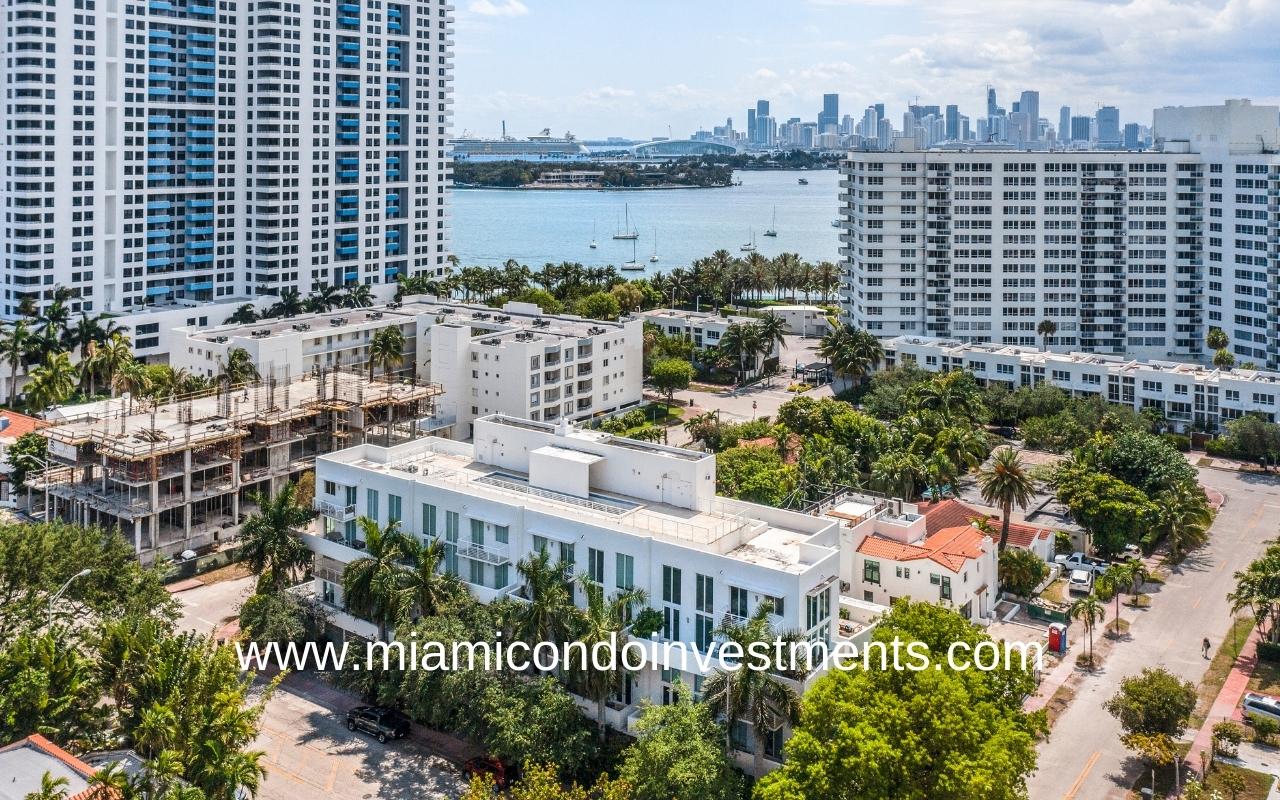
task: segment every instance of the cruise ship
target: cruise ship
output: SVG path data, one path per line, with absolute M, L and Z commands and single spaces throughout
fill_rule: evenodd
M 562 137 L 552 136 L 549 129 L 545 129 L 538 135 L 522 139 L 504 135 L 500 138 L 483 138 L 472 136 L 465 132 L 462 137 L 451 140 L 452 156 L 455 161 L 508 161 L 515 160 L 537 162 L 553 161 L 564 162 L 591 160 L 589 150 L 569 132 Z

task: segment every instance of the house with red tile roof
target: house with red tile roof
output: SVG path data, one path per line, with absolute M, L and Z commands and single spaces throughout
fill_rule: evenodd
M 990 518 L 991 527 L 998 533 L 1001 521 L 999 517 L 975 508 L 955 499 L 949 499 L 920 505 L 919 509 L 925 518 L 927 534 L 931 535 L 944 529 L 974 524 L 975 520 Z M 1021 522 L 1011 521 L 1008 542 L 1009 546 L 1030 550 L 1047 562 L 1052 561 L 1054 553 L 1054 532 L 1049 528 Z
M 8 448 L 22 436 L 39 428 L 47 427 L 50 423 L 40 419 L 9 410 L 0 410 L 0 507 L 13 508 L 17 498 L 12 493 L 9 478 L 9 473 L 12 467 L 8 459 Z
M 39 793 L 43 777 L 48 774 L 55 779 L 64 779 L 67 800 L 119 800 L 119 794 L 113 789 L 92 785 L 90 781 L 96 770 L 92 767 L 39 734 L 32 735 L 0 748 L 0 800 L 23 800 L 30 793 Z

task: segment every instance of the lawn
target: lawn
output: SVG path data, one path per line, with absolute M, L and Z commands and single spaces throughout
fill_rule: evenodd
M 1222 798 L 1234 798 L 1234 800 L 1265 800 L 1275 776 L 1219 762 L 1214 767 L 1204 786 L 1210 792 L 1217 791 Z M 1172 765 L 1156 769 L 1155 778 L 1156 797 L 1164 797 L 1172 794 L 1174 789 L 1174 776 Z M 1151 787 L 1152 777 L 1151 769 L 1147 768 L 1132 787 L 1129 794 L 1129 798 L 1141 798 L 1146 796 L 1142 791 Z M 1224 777 L 1231 774 L 1238 774 L 1243 781 L 1243 789 L 1233 796 L 1225 784 Z M 1187 777 L 1187 771 L 1184 767 L 1181 777 L 1181 782 L 1184 787 Z M 1181 742 L 1178 750 L 1184 754 L 1189 745 Z M 1192 758 L 1198 759 L 1198 755 Z
M 1265 694 L 1280 695 L 1280 665 L 1274 662 L 1259 660 L 1256 665 L 1248 686 L 1248 690 Z
M 1047 601 L 1061 604 L 1070 602 L 1068 598 L 1067 581 L 1061 578 L 1053 582 L 1042 591 L 1040 597 Z

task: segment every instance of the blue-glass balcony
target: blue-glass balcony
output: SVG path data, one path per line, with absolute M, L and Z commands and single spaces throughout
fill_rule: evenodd
M 402 31 L 402 26 L 400 22 L 392 20 L 394 21 L 389 21 L 388 26 L 389 31 L 394 33 Z
M 151 86 L 148 91 L 148 95 L 163 96 L 171 96 L 173 92 L 172 88 L 167 87 Z
M 148 118 L 148 123 L 152 125 L 163 125 L 173 123 L 173 118 L 168 115 L 150 115 Z
M 396 44 L 390 44 L 387 49 L 389 55 L 397 57 L 401 55 L 401 47 Z
M 216 50 L 213 48 L 190 45 L 186 47 L 186 53 L 191 56 L 210 58 L 216 56 Z
M 388 132 L 386 138 L 389 143 L 398 143 L 401 139 L 401 135 L 397 132 Z
M 398 240 L 400 235 L 400 231 L 392 229 L 385 232 L 385 237 L 390 240 Z
M 398 180 L 401 174 L 399 169 L 388 169 L 386 172 L 387 180 Z
M 356 80 L 340 80 L 338 86 L 343 89 L 353 89 L 358 90 L 360 87 L 360 81 Z
M 147 162 L 147 166 L 152 168 L 165 167 L 173 166 L 173 160 L 168 158 L 164 158 L 149 158 Z
M 160 253 L 169 253 L 174 245 L 167 243 L 156 243 L 148 245 L 146 249 L 149 254 Z
M 346 205 L 354 204 L 358 203 L 358 195 L 341 195 L 337 198 L 339 203 Z
M 339 234 L 336 236 L 336 240 L 341 243 L 350 243 L 358 240 L 358 234 L 352 233 L 348 233 L 346 234 Z
M 386 277 L 392 277 L 399 273 L 399 267 L 393 266 L 389 266 L 385 268 L 384 273 Z M 388 253 L 392 252 L 388 247 Z
M 345 180 L 349 181 L 358 179 L 359 175 L 359 170 L 342 170 L 338 172 L 337 177 L 341 180 Z
M 339 47 L 342 51 L 357 52 L 360 50 L 360 45 L 356 42 L 340 42 Z
M 187 153 L 209 153 L 213 152 L 213 145 L 209 144 L 193 144 L 189 143 L 186 147 Z
M 174 145 L 170 143 L 159 143 L 157 144 L 151 144 L 147 146 L 147 153 L 168 153 L 173 151 Z
M 190 241 L 186 242 L 186 248 L 189 250 L 207 250 L 212 248 L 214 244 L 212 240 L 198 240 L 196 241 Z
M 211 43 L 215 42 L 216 38 L 213 34 L 193 32 L 189 32 L 186 38 L 190 41 L 206 43 Z
M 214 117 L 210 116 L 194 115 L 186 117 L 188 124 L 199 125 L 214 125 Z
M 151 39 L 173 39 L 175 35 L 170 31 L 162 29 L 154 29 L 148 32 Z
M 187 9 L 189 13 L 197 15 L 210 16 L 214 15 L 216 11 L 215 7 L 211 6 L 193 5 L 188 5 Z
M 190 227 L 186 229 L 187 236 L 203 236 L 212 235 L 214 230 L 212 226 L 203 227 Z
M 395 242 L 388 242 L 385 246 L 385 252 L 389 254 L 397 254 L 400 249 L 399 243 Z
M 389 18 L 400 18 L 402 15 L 401 9 L 397 7 L 393 6 L 388 8 L 388 14 Z
M 173 46 L 161 43 L 150 43 L 147 50 L 151 53 L 164 54 L 171 54 L 175 52 Z
M 173 131 L 165 130 L 148 130 L 148 138 L 153 139 L 171 139 L 175 135 Z
M 355 218 L 358 214 L 358 209 L 352 208 L 341 208 L 343 209 L 338 209 L 336 213 L 339 218 Z
M 188 88 L 186 93 L 188 97 L 207 98 L 213 98 L 215 93 L 212 89 Z
M 399 69 L 402 63 L 397 59 L 388 59 L 387 63 L 388 69 Z
M 187 208 L 212 208 L 214 201 L 211 199 L 205 199 L 193 198 L 186 201 Z
M 185 284 L 185 291 L 205 291 L 213 289 L 213 284 L 210 280 L 203 282 L 193 282 Z
M 189 74 L 187 77 L 188 83 L 192 83 L 208 85 L 215 83 L 215 78 L 213 75 Z
M 153 200 L 147 202 L 146 207 L 149 210 L 168 210 L 172 205 L 171 201 L 165 200 Z
M 355 157 L 340 157 L 337 163 L 341 166 L 358 166 L 359 162 L 359 159 Z
M 339 5 L 340 12 L 358 14 L 360 11 L 360 7 L 358 4 L 348 3 L 343 3 Z
M 188 172 L 186 177 L 190 180 L 195 181 L 211 181 L 214 177 L 214 173 L 211 171 L 202 171 L 200 172 Z
M 341 55 L 338 60 L 341 64 L 348 65 L 358 65 L 360 62 L 359 56 L 353 55 Z
M 348 27 L 358 27 L 360 22 L 359 17 L 347 16 L 340 16 L 338 19 L 339 24 Z
M 173 291 L 173 287 L 163 286 L 156 286 L 154 287 L 148 287 L 146 290 L 146 296 L 159 296 L 168 294 Z
M 388 155 L 386 158 L 386 163 L 389 165 L 398 165 L 400 162 L 400 157 L 395 155 Z
M 208 167 L 212 167 L 214 164 L 214 159 L 210 158 L 188 158 L 186 161 L 186 166 L 199 168 Z
M 185 261 L 188 265 L 193 264 L 209 263 L 213 261 L 213 256 L 212 252 L 207 254 L 190 254 L 185 257 Z
M 173 67 L 175 63 L 172 59 L 166 58 L 148 58 L 148 66 L 152 68 L 169 68 Z
M 173 218 L 170 214 L 158 214 L 156 215 L 149 215 L 147 218 L 147 223 L 154 225 L 169 224 Z
M 168 266 L 172 263 L 173 259 L 168 257 L 159 257 L 157 258 L 151 258 L 147 259 L 147 266 L 151 268 Z
M 349 131 L 347 132 L 342 132 L 338 133 L 338 138 L 343 141 L 354 141 L 358 140 L 359 136 L 358 132 Z
M 349 282 L 358 280 L 358 272 L 348 272 L 344 274 L 344 280 Z
M 214 132 L 210 130 L 188 130 L 186 135 L 188 139 L 209 139 L 213 138 Z
M 342 93 L 338 95 L 338 101 L 346 103 L 358 103 L 360 98 L 358 93 Z
M 173 4 L 164 0 L 152 0 L 149 4 L 149 9 L 153 11 L 164 12 L 171 12 L 175 10 Z
M 344 256 L 349 257 L 357 254 L 359 248 L 356 246 L 345 246 L 336 248 L 336 251 L 339 256 Z
M 403 122 L 398 118 L 392 117 L 387 120 L 387 126 L 390 128 L 399 128 Z
M 190 213 L 185 216 L 186 222 L 208 222 L 213 220 L 214 215 L 211 213 Z
M 338 121 L 340 126 L 345 127 L 359 127 L 359 121 L 357 118 L 349 117 L 340 117 Z

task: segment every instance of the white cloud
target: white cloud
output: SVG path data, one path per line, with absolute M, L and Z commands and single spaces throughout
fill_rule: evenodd
M 528 7 L 520 0 L 502 0 L 496 3 L 491 0 L 474 0 L 468 5 L 468 10 L 479 15 L 493 17 L 505 16 L 510 17 L 523 16 L 529 13 Z

